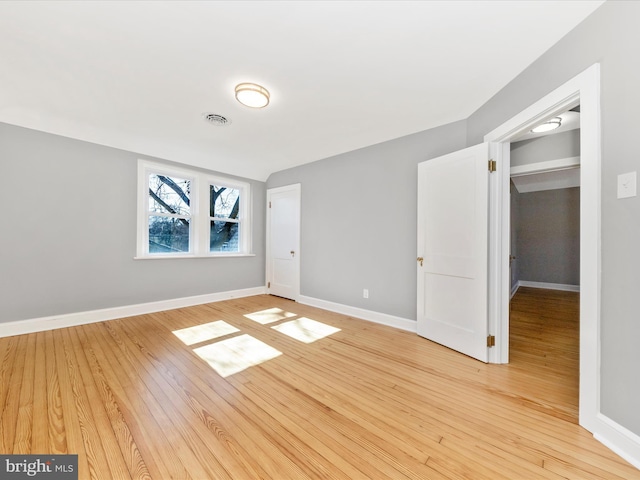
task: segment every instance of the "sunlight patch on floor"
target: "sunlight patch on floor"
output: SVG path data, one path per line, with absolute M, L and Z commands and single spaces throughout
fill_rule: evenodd
M 340 329 L 311 319 L 304 317 L 303 317 L 287 322 L 271 327 L 271 328 L 280 332 L 281 333 L 305 343 L 311 343 L 341 330 Z
M 282 354 L 281 352 L 247 334 L 245 334 L 194 349 L 194 352 L 207 362 L 215 371 L 223 377 L 226 377 L 274 358 Z
M 297 314 L 285 311 L 279 308 L 272 308 L 244 315 L 245 317 L 264 325 L 270 323 L 288 318 L 295 317 Z
M 240 330 L 221 320 L 208 323 L 173 331 L 174 334 L 187 345 L 192 345 L 234 333 L 239 332 Z

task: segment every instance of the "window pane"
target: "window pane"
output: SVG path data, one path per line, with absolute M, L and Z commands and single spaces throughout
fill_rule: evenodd
M 189 252 L 189 219 L 181 218 L 154 216 L 149 216 L 149 253 L 182 253 Z
M 210 252 L 239 252 L 239 223 L 233 222 L 215 221 L 211 221 L 210 246 Z
M 222 186 L 210 185 L 210 216 L 218 218 L 238 218 L 240 199 L 240 192 L 238 189 L 234 189 Z
M 149 176 L 149 212 L 168 213 L 183 215 L 190 215 L 190 209 L 191 180 L 154 174 Z

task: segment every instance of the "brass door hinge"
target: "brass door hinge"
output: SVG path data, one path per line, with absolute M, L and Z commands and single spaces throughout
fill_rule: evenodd
M 488 168 L 489 172 L 495 172 L 497 167 L 496 162 L 495 160 L 491 159 L 488 162 Z
M 495 336 L 491 335 L 490 334 L 487 338 L 487 347 L 494 347 L 495 345 Z
M 272 205 L 270 200 L 269 203 L 269 208 L 272 208 Z

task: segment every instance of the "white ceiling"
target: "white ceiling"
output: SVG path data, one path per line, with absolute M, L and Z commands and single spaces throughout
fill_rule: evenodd
M 296 2 L 160 1 L 118 2 L 0 1 L 0 121 L 265 181 L 270 173 L 466 118 L 594 10 L 604 1 L 518 1 L 304 1 Z M 271 104 L 261 111 L 238 105 L 232 94 L 235 84 L 247 81 L 257 82 L 271 91 Z M 231 125 L 216 128 L 201 119 L 206 111 L 229 117 Z

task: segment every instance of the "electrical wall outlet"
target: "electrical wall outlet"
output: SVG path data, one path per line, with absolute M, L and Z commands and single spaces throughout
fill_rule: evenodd
M 368 299 L 369 297 L 369 293 L 368 289 L 363 289 L 363 298 Z

